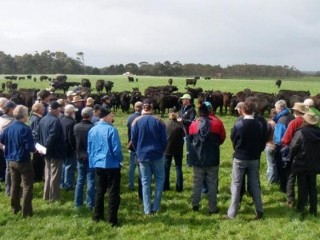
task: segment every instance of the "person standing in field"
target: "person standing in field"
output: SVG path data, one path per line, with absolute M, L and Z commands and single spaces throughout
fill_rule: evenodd
M 177 119 L 178 121 L 183 123 L 185 132 L 186 133 L 185 140 L 186 146 L 186 150 L 187 166 L 191 167 L 192 166 L 189 153 L 191 145 L 189 133 L 189 127 L 196 117 L 196 112 L 194 108 L 194 106 L 191 101 L 191 97 L 189 94 L 185 94 L 181 97 L 182 101 L 182 107 L 180 111 L 179 118 Z
M 120 139 L 118 131 L 113 125 L 114 120 L 114 116 L 110 109 L 102 107 L 100 110 L 100 120 L 95 126 L 90 129 L 88 137 L 88 146 L 89 168 L 95 168 L 96 178 L 96 195 L 94 211 L 92 219 L 97 222 L 104 220 L 104 195 L 108 190 L 108 222 L 113 226 L 119 226 L 118 215 L 118 211 L 120 204 L 120 195 L 121 163 L 123 158 Z
M 34 174 L 31 160 L 30 153 L 36 151 L 31 129 L 25 124 L 28 119 L 28 108 L 19 104 L 13 111 L 13 115 L 16 121 L 6 128 L 0 136 L 1 143 L 5 146 L 5 158 L 9 165 L 11 177 L 11 191 L 10 195 L 11 201 L 11 207 L 15 215 L 22 209 L 22 217 L 28 217 L 33 215 L 32 201 L 33 197 L 33 186 Z M 21 183 L 23 188 L 22 197 L 22 206 L 21 208 L 20 197 L 21 191 L 20 187 Z
M 275 123 L 274 136 L 275 149 L 274 156 L 274 163 L 275 163 L 277 167 L 277 171 L 279 179 L 280 185 L 280 190 L 284 193 L 286 193 L 286 174 L 285 165 L 282 158 L 281 150 L 282 146 L 282 142 L 281 141 L 287 128 L 289 123 L 294 119 L 294 117 L 291 113 L 290 109 L 287 108 L 287 104 L 284 100 L 280 100 L 275 103 L 275 109 L 276 113 L 277 113 L 273 119 Z
M 261 219 L 263 214 L 263 210 L 259 177 L 260 159 L 261 152 L 264 150 L 265 144 L 263 129 L 260 123 L 253 115 L 254 108 L 251 102 L 246 102 L 240 107 L 243 114 L 243 119 L 236 121 L 231 133 L 231 138 L 234 150 L 234 154 L 232 174 L 231 193 L 231 202 L 227 213 L 226 218 L 231 219 L 235 218 L 237 214 L 240 201 L 240 194 L 243 181 L 243 177 L 246 171 L 247 172 L 249 187 L 255 205 L 256 215 L 256 219 Z
M 131 137 L 132 144 L 136 152 L 140 170 L 142 185 L 144 212 L 147 215 L 158 212 L 160 209 L 162 195 L 165 175 L 163 155 L 166 148 L 167 142 L 166 130 L 165 123 L 160 119 L 153 115 L 153 107 L 151 99 L 145 99 L 143 102 L 143 108 L 142 115 L 134 120 L 132 124 Z M 155 191 L 153 205 L 151 202 L 151 189 L 152 175 L 154 175 L 155 183 Z
M 275 109 L 271 109 L 270 116 L 270 117 L 267 123 L 268 138 L 265 149 L 265 153 L 267 161 L 267 179 L 269 184 L 278 183 L 278 174 L 276 165 L 274 161 L 274 156 L 275 146 L 273 138 L 274 134 L 275 123 L 273 119 L 276 114 Z
M 35 141 L 38 135 L 38 126 L 40 121 L 43 116 L 45 109 L 43 104 L 39 102 L 36 102 L 32 107 L 32 114 L 29 120 L 30 124 L 30 128 L 34 139 Z M 39 182 L 43 181 L 44 173 L 44 168 L 45 164 L 43 156 L 38 152 L 33 153 L 33 158 L 32 162 L 34 171 L 34 180 L 35 182 Z
M 86 204 L 89 209 L 93 209 L 95 204 L 95 193 L 96 195 L 95 186 L 95 171 L 93 168 L 89 168 L 88 155 L 87 150 L 88 134 L 90 129 L 94 126 L 91 120 L 93 112 L 91 107 L 86 107 L 81 111 L 82 118 L 82 122 L 75 124 L 74 128 L 74 132 L 76 143 L 76 151 L 77 165 L 78 175 L 76 187 L 75 192 L 75 196 L 74 203 L 76 208 L 83 205 L 83 191 L 84 185 L 86 182 L 87 186 L 86 199 Z
M 39 102 L 43 104 L 45 110 L 44 111 L 43 116 L 45 116 L 48 112 L 48 108 L 51 98 L 51 92 L 47 90 L 42 90 L 36 95 L 38 95 L 39 101 Z
M 169 120 L 166 124 L 167 142 L 167 146 L 164 155 L 165 169 L 165 173 L 164 190 L 170 190 L 170 170 L 173 157 L 175 162 L 176 176 L 176 183 L 175 188 L 177 192 L 183 192 L 183 176 L 182 167 L 183 149 L 185 133 L 182 123 L 177 121 L 178 114 L 175 108 L 171 108 L 169 111 Z
M 284 154 L 283 155 L 283 160 L 288 160 L 284 162 L 286 165 L 285 170 L 286 168 L 286 184 L 287 204 L 289 208 L 292 208 L 294 203 L 295 197 L 295 192 L 294 188 L 296 179 L 296 175 L 292 173 L 291 165 L 292 163 L 288 157 L 289 153 L 289 147 L 296 130 L 300 128 L 302 125 L 304 121 L 303 116 L 306 112 L 307 110 L 304 104 L 299 102 L 295 103 L 293 108 L 292 108 L 295 119 L 291 121 L 288 125 L 288 127 L 281 141 L 282 141 L 282 154 L 285 150 L 288 153 Z
M 289 157 L 292 162 L 292 173 L 297 175 L 298 189 L 298 195 L 297 208 L 298 212 L 303 213 L 308 203 L 309 203 L 309 213 L 315 216 L 317 215 L 317 206 L 318 202 L 317 197 L 317 175 L 320 171 L 320 151 L 317 149 L 320 149 L 320 130 L 317 126 L 319 123 L 319 117 L 315 115 L 315 113 L 309 110 L 303 117 L 304 121 L 302 127 L 295 132 L 290 144 Z
M 193 122 L 190 126 L 189 131 L 191 143 L 190 153 L 190 157 L 193 168 L 194 176 L 194 181 L 192 201 L 192 206 L 194 211 L 199 211 L 199 204 L 201 196 L 201 192 L 204 180 L 205 180 L 208 190 L 208 196 L 209 214 L 213 214 L 218 213 L 217 202 L 218 179 L 218 175 L 220 160 L 220 146 L 224 141 L 226 136 L 224 126 L 221 120 L 213 115 L 210 115 L 210 109 L 211 104 L 207 103 L 202 103 L 199 107 L 198 111 L 200 118 Z
M 62 161 L 64 160 L 66 152 L 64 141 L 64 137 L 63 130 L 60 120 L 58 117 L 60 110 L 61 105 L 54 101 L 49 107 L 49 111 L 47 115 L 42 118 L 39 123 L 38 130 L 37 142 L 46 148 L 46 154 L 44 155 L 45 161 L 45 177 L 44 190 L 43 199 L 51 203 L 57 201 L 59 197 L 60 184 L 62 168 Z

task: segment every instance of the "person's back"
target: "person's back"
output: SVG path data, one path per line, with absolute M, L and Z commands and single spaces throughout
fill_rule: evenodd
M 94 126 L 92 122 L 88 120 L 83 120 L 79 123 L 75 124 L 74 129 L 74 133 L 76 141 L 76 151 L 77 159 L 80 160 L 88 162 L 87 145 L 88 133 L 90 129 Z

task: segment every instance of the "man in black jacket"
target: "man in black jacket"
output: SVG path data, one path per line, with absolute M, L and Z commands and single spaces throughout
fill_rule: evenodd
M 61 120 L 61 124 L 63 129 L 64 137 L 64 141 L 66 148 L 66 156 L 63 162 L 62 171 L 62 177 L 60 187 L 66 190 L 70 190 L 74 189 L 74 178 L 76 166 L 75 149 L 75 145 L 76 145 L 74 133 L 75 117 L 75 113 L 79 110 L 73 106 L 75 105 L 69 104 L 65 106 L 64 111 L 64 115 Z
M 37 142 L 46 148 L 45 159 L 45 177 L 44 192 L 43 199 L 52 202 L 57 201 L 59 197 L 59 187 L 61 176 L 61 170 L 62 162 L 65 157 L 65 150 L 63 130 L 60 121 L 58 117 L 60 110 L 61 105 L 56 102 L 52 102 L 49 108 L 48 114 L 39 121 L 38 131 Z
M 95 202 L 95 171 L 93 168 L 89 168 L 88 160 L 87 145 L 88 131 L 94 126 L 91 120 L 93 113 L 92 107 L 85 107 L 81 112 L 82 117 L 82 121 L 74 126 L 74 132 L 76 143 L 76 152 L 78 175 L 77 182 L 76 186 L 74 204 L 76 208 L 83 205 L 83 187 L 87 179 L 87 185 L 86 204 L 89 209 L 93 209 Z

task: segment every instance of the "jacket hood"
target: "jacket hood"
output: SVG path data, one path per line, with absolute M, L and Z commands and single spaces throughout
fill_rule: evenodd
M 320 128 L 319 128 L 315 126 L 307 126 L 303 128 L 302 129 L 302 130 L 305 134 L 304 135 L 306 139 L 306 141 L 313 142 L 311 143 L 320 142 Z
M 284 109 L 276 115 L 274 116 L 273 121 L 277 122 L 279 119 L 280 118 L 283 116 L 288 115 L 290 112 L 291 111 L 287 108 Z

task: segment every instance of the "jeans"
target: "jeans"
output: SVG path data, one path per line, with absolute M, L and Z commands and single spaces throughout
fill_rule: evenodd
M 88 165 L 78 161 L 77 163 L 77 167 L 78 173 L 77 182 L 75 190 L 75 197 L 74 201 L 75 207 L 79 207 L 84 204 L 83 203 L 83 190 L 85 182 L 87 183 L 86 200 L 86 204 L 88 208 L 93 208 L 95 203 L 95 196 L 96 192 L 95 187 L 95 171 L 93 168 L 89 168 Z
M 298 194 L 297 209 L 299 212 L 303 212 L 308 202 L 308 196 L 309 198 L 309 202 L 310 206 L 309 209 L 309 213 L 316 215 L 317 213 L 317 201 L 318 203 L 317 196 L 317 184 L 316 186 L 317 179 L 317 175 L 315 174 L 299 174 L 297 175 L 298 189 Z
M 232 174 L 231 193 L 231 202 L 228 211 L 228 217 L 233 218 L 236 216 L 240 200 L 240 195 L 243 178 L 245 171 L 247 171 L 249 187 L 252 195 L 256 210 L 256 212 L 263 212 L 261 193 L 259 182 L 259 160 L 242 160 L 234 159 L 233 164 Z
M 274 160 L 276 164 L 278 176 L 279 181 L 280 185 L 280 191 L 284 193 L 286 193 L 287 178 L 286 173 L 286 169 L 283 160 L 282 161 L 281 147 L 280 145 L 276 145 L 275 151 L 274 154 Z
M 185 136 L 186 150 L 187 166 L 192 166 L 192 161 L 191 161 L 189 152 L 191 147 L 192 147 L 191 144 L 191 140 L 189 135 L 187 135 Z
M 22 184 L 23 191 L 22 194 L 22 213 L 23 217 L 33 216 L 32 200 L 33 198 L 33 188 L 34 176 L 33 167 L 31 161 L 21 163 L 16 161 L 9 161 L 9 166 L 11 174 L 11 180 L 12 184 L 11 189 L 11 205 L 12 209 L 15 214 L 21 210 L 20 200 L 20 196 L 21 192 L 20 185 Z
M 163 157 L 159 159 L 140 162 L 139 165 L 141 175 L 142 189 L 143 195 L 144 213 L 146 214 L 150 214 L 153 212 L 155 212 L 159 211 L 160 207 L 163 189 L 165 175 L 164 170 L 164 164 Z M 151 189 L 152 175 L 154 175 L 155 181 L 155 191 L 153 204 L 151 204 Z
M 200 201 L 202 188 L 204 180 L 206 181 L 208 189 L 208 196 L 209 212 L 213 212 L 217 211 L 217 198 L 218 172 L 219 168 L 218 166 L 208 167 L 205 168 L 193 166 L 194 178 L 194 185 L 193 190 L 192 203 L 193 207 L 199 207 L 199 203 Z
M 76 165 L 76 160 L 75 155 L 73 155 L 65 158 L 65 159 L 63 162 L 62 171 L 61 184 L 60 184 L 62 189 L 63 188 L 67 190 L 73 189 L 74 188 L 74 184 Z
M 136 154 L 135 152 L 131 150 L 130 152 L 129 167 L 129 171 L 128 176 L 129 186 L 128 184 L 129 189 L 133 190 L 134 189 L 135 175 L 135 171 L 137 163 L 136 162 Z
M 278 176 L 278 172 L 277 167 L 274 156 L 275 154 L 275 149 L 267 145 L 265 148 L 265 152 L 267 161 L 267 175 L 268 183 L 278 183 L 279 181 Z
M 183 182 L 182 163 L 182 155 L 165 155 L 164 157 L 165 169 L 165 173 L 164 190 L 170 190 L 170 170 L 173 157 L 175 162 L 176 178 L 176 191 L 178 192 L 182 192 L 183 190 Z
M 96 168 L 96 195 L 94 211 L 93 216 L 93 220 L 97 221 L 104 220 L 104 197 L 106 192 L 108 191 L 108 222 L 112 224 L 118 224 L 118 212 L 120 204 L 120 185 L 121 173 L 119 168 L 111 169 Z

